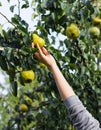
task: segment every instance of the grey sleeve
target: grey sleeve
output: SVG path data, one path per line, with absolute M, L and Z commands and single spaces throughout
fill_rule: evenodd
M 76 95 L 75 95 L 73 96 L 72 96 L 68 98 L 65 100 L 64 99 L 64 104 L 66 105 L 70 119 L 72 122 L 76 130 L 101 130 L 100 126 L 98 121 L 93 117 L 92 116 L 86 109 L 83 105 L 82 103 Z

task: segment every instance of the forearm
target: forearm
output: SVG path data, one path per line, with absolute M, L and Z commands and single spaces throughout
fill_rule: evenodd
M 51 68 L 50 68 L 53 74 L 56 84 L 62 99 L 64 100 L 71 96 L 75 95 L 74 91 L 73 90 L 66 80 L 62 73 L 61 72 L 56 64 L 54 65 L 52 65 Z
M 92 130 L 90 129 L 94 130 L 92 129 L 96 130 L 95 129 L 101 130 L 99 126 L 99 122 L 95 119 L 92 116 L 86 109 L 83 105 L 82 103 L 76 95 L 71 87 L 68 83 L 59 69 L 57 65 L 52 65 L 51 70 L 52 72 L 56 83 L 60 94 L 67 108 L 69 115 L 70 118 L 72 122 L 76 129 L 77 130 L 85 129 L 86 130 Z

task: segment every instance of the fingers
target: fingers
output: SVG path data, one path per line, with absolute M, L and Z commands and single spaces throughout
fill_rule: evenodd
M 36 52 L 34 55 L 36 59 L 37 58 L 40 62 L 40 59 L 41 61 L 40 54 Z
M 34 47 L 34 43 L 32 41 L 31 45 L 33 49 Z
M 44 54 L 38 44 L 36 46 L 38 49 L 38 51 L 34 54 L 36 58 L 40 61 L 42 60 L 45 55 Z
M 45 55 L 50 55 L 50 53 L 46 50 L 47 49 L 43 47 L 42 50 Z
M 34 55 L 36 56 L 34 57 L 38 57 L 36 58 L 40 60 L 40 56 L 42 58 L 43 56 L 43 58 L 48 55 L 51 54 L 45 49 L 47 48 L 42 47 L 41 49 L 40 47 L 37 43 L 36 47 L 38 48 L 38 53 L 37 51 Z M 32 48 L 34 48 L 35 47 L 33 43 L 32 44 Z
M 40 54 L 42 54 L 42 53 L 46 55 L 49 55 L 49 52 L 45 49 L 47 48 L 42 47 L 41 49 L 40 47 L 37 43 L 36 47 L 38 48 Z M 33 41 L 31 44 L 32 48 L 34 48 L 35 47 Z
M 36 45 L 38 49 L 40 54 L 42 55 L 43 53 L 39 45 L 38 44 Z
M 42 47 L 41 49 L 40 47 L 37 43 L 37 47 L 39 50 L 40 55 L 41 54 L 47 55 L 51 54 L 45 49 L 47 48 Z

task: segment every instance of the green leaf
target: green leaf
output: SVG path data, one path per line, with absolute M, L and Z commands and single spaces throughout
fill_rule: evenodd
M 22 26 L 18 26 L 19 30 L 23 33 L 21 34 L 27 34 L 28 32 L 26 28 Z
M 0 1 L 0 6 L 2 6 L 2 3 Z
M 19 22 L 17 18 L 16 17 L 12 17 L 11 19 L 13 23 L 19 25 Z
M 74 3 L 76 0 L 68 0 L 67 2 L 70 4 Z
M 11 83 L 12 91 L 13 95 L 16 96 L 17 96 L 17 90 L 18 86 L 16 81 L 12 81 Z
M 22 5 L 21 8 L 23 9 L 24 8 L 28 8 L 29 6 L 29 1 L 27 0 L 22 0 L 26 3 Z
M 10 5 L 10 11 L 13 12 L 14 12 L 14 9 L 16 5 L 12 5 L 11 7 Z
M 24 8 L 28 8 L 29 6 L 29 4 L 23 4 L 21 8 L 23 9 Z
M 5 71 L 9 70 L 8 69 L 7 63 L 5 57 L 1 56 L 0 57 L 0 67 Z M 3 51 L 2 52 L 3 54 Z
M 89 11 L 90 9 L 90 15 L 94 13 L 94 8 L 89 0 L 86 4 L 88 9 Z

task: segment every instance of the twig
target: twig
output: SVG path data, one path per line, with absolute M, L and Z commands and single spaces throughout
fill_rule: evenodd
M 18 14 L 20 17 L 20 0 L 18 0 Z
M 11 22 L 1 11 L 0 14 L 1 15 L 12 25 L 16 28 L 17 28 L 16 25 Z

